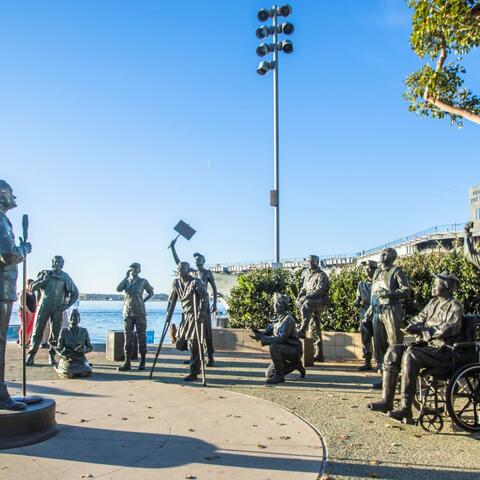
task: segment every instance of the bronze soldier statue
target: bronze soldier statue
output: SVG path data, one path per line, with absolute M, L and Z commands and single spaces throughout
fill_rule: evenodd
M 87 329 L 77 326 L 80 322 L 80 314 L 77 309 L 73 309 L 69 319 L 69 326 L 61 330 L 58 342 L 57 350 L 60 356 L 59 366 L 55 370 L 61 376 L 66 378 L 87 377 L 92 374 L 92 367 L 85 355 L 93 350 Z
M 468 222 L 465 227 L 464 253 L 467 259 L 476 267 L 480 270 L 480 253 L 474 247 L 472 234 L 473 222 Z
M 371 363 L 372 355 L 372 350 L 373 328 L 371 323 L 366 316 L 370 303 L 372 280 L 375 271 L 377 267 L 377 261 L 370 260 L 362 262 L 367 278 L 367 280 L 363 280 L 358 283 L 355 304 L 359 309 L 359 315 L 360 329 L 364 362 L 363 366 L 359 367 L 358 371 L 369 371 L 373 370 Z
M 62 256 L 55 256 L 52 260 L 52 269 L 41 271 L 32 286 L 32 292 L 40 292 L 40 299 L 36 317 L 32 339 L 26 363 L 27 367 L 34 365 L 34 358 L 42 342 L 44 331 L 48 321 L 50 321 L 49 354 L 49 361 L 50 365 L 56 366 L 55 353 L 62 322 L 63 311 L 67 310 L 78 300 L 79 292 L 75 284 L 69 275 L 62 270 L 64 266 L 64 260 Z
M 186 381 L 193 381 L 197 380 L 201 370 L 201 363 L 202 355 L 199 349 L 199 343 L 202 344 L 203 340 L 203 323 L 206 316 L 206 311 L 209 306 L 208 293 L 204 284 L 200 279 L 192 276 L 190 266 L 188 262 L 180 262 L 178 265 L 178 277 L 174 280 L 168 302 L 166 322 L 170 322 L 173 315 L 177 300 L 180 300 L 183 311 L 183 318 L 178 329 L 176 345 L 177 349 L 184 350 L 189 348 L 191 353 L 190 362 L 190 374 L 183 379 Z M 197 336 L 197 330 L 200 337 Z
M 123 365 L 117 368 L 118 371 L 127 371 L 131 370 L 131 358 L 133 353 L 134 341 L 134 328 L 136 329 L 139 345 L 140 361 L 137 369 L 141 371 L 145 370 L 145 365 L 147 350 L 146 338 L 147 316 L 145 304 L 154 294 L 154 289 L 146 279 L 138 277 L 141 271 L 141 265 L 138 263 L 132 263 L 126 273 L 125 277 L 117 287 L 117 292 L 125 292 L 123 311 L 124 321 L 124 344 L 125 360 Z M 145 292 L 148 294 L 144 297 Z
M 314 360 L 320 362 L 324 361 L 321 328 L 321 314 L 328 305 L 329 280 L 325 272 L 319 267 L 319 257 L 315 255 L 309 255 L 306 260 L 308 264 L 308 269 L 304 275 L 301 289 L 297 297 L 296 303 L 300 310 L 302 323 L 298 333 L 298 338 L 304 338 L 307 331 L 313 340 L 314 344 Z
M 11 224 L 6 214 L 7 211 L 16 207 L 16 198 L 9 184 L 3 180 L 0 180 L 0 409 L 7 410 L 22 410 L 26 408 L 26 404 L 22 402 L 17 402 L 11 399 L 5 384 L 5 361 L 7 332 L 13 305 L 17 298 L 16 285 L 18 274 L 18 269 L 17 265 L 22 262 L 27 254 L 31 252 L 31 243 L 20 241 L 20 245 L 15 245 L 15 238 Z
M 303 352 L 302 343 L 298 338 L 296 332 L 296 324 L 295 319 L 287 310 L 290 300 L 289 296 L 276 293 L 273 298 L 275 316 L 265 330 L 260 330 L 256 328 L 252 328 L 252 333 L 251 337 L 258 341 L 263 345 L 269 345 L 270 354 L 272 361 L 265 374 L 267 378 L 266 385 L 284 383 L 286 375 L 296 370 L 300 372 L 301 378 L 305 378 L 305 369 L 302 363 L 301 357 Z
M 453 275 L 444 272 L 436 276 L 432 291 L 433 298 L 419 314 L 413 318 L 404 331 L 416 335 L 419 340 L 410 344 L 401 344 L 391 345 L 388 349 L 384 359 L 383 380 L 383 395 L 381 401 L 369 404 L 370 409 L 387 413 L 392 419 L 412 423 L 412 406 L 416 390 L 417 378 L 421 369 L 426 368 L 431 368 L 448 373 L 451 367 L 452 355 L 449 347 L 459 340 L 463 318 L 463 308 L 461 302 L 451 297 L 459 285 L 459 280 Z M 397 381 L 399 373 L 401 377 L 401 403 L 399 409 L 393 410 L 393 403 Z
M 401 330 L 403 319 L 403 310 L 401 300 L 409 296 L 410 290 L 408 278 L 399 266 L 393 265 L 398 255 L 394 248 L 386 248 L 380 254 L 380 264 L 375 271 L 372 281 L 371 304 L 366 315 L 367 321 L 372 321 L 373 331 L 373 338 L 377 367 L 381 372 L 383 364 L 383 359 L 388 346 L 403 343 L 403 334 Z M 376 389 L 382 389 L 382 381 L 373 383 L 372 387 Z
M 212 271 L 205 268 L 205 257 L 199 253 L 193 253 L 197 270 L 192 269 L 191 273 L 202 281 L 208 292 L 208 286 L 211 286 L 213 297 L 211 308 L 207 308 L 205 312 L 206 317 L 204 318 L 205 338 L 208 357 L 207 367 L 210 367 L 214 365 L 214 356 L 213 358 L 214 351 L 212 330 L 211 317 L 211 313 L 217 312 L 217 300 L 218 294 L 214 275 Z M 170 246 L 175 262 L 177 266 L 181 263 L 175 248 L 176 239 L 171 242 Z

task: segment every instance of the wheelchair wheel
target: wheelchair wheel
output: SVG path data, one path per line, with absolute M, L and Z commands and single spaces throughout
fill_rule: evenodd
M 429 410 L 424 411 L 419 417 L 418 422 L 425 431 L 432 433 L 439 433 L 443 429 L 444 423 L 442 416 L 437 412 Z
M 448 385 L 446 397 L 447 397 L 447 410 L 454 424 L 466 431 L 475 432 L 480 431 L 480 363 L 467 365 L 461 368 L 455 372 Z

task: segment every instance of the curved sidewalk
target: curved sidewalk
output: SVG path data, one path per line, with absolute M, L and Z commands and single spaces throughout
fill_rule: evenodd
M 86 380 L 31 382 L 35 391 L 54 398 L 57 402 L 57 421 L 61 427 L 60 433 L 55 437 L 42 443 L 21 448 L 2 451 L 2 474 L 8 475 L 9 480 L 57 480 L 81 478 L 128 479 L 182 479 L 289 480 L 316 480 L 322 468 L 324 454 L 321 440 L 315 431 L 299 417 L 267 401 L 218 389 L 192 385 L 167 384 L 144 379 L 97 381 Z

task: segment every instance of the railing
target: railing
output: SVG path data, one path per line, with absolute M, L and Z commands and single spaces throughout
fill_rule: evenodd
M 333 264 L 350 263 L 359 257 L 368 256 L 387 248 L 397 246 L 427 237 L 427 238 L 438 234 L 459 233 L 463 231 L 466 223 L 456 223 L 452 224 L 438 225 L 415 233 L 359 252 L 324 255 L 319 255 L 320 260 L 327 264 Z M 233 262 L 226 264 L 212 264 L 207 267 L 215 271 L 229 270 L 238 271 L 273 266 L 274 264 L 273 260 L 268 260 L 258 261 L 253 261 Z M 295 257 L 280 260 L 282 264 L 301 264 L 305 261 L 305 257 Z

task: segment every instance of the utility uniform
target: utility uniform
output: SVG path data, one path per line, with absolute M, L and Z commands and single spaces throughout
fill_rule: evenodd
M 370 306 L 371 292 L 372 283 L 369 281 L 359 281 L 357 288 L 357 292 L 355 304 L 359 306 L 359 322 L 362 344 L 363 357 L 366 364 L 370 364 L 372 357 L 372 346 L 373 332 L 372 323 L 368 319 L 367 312 Z

